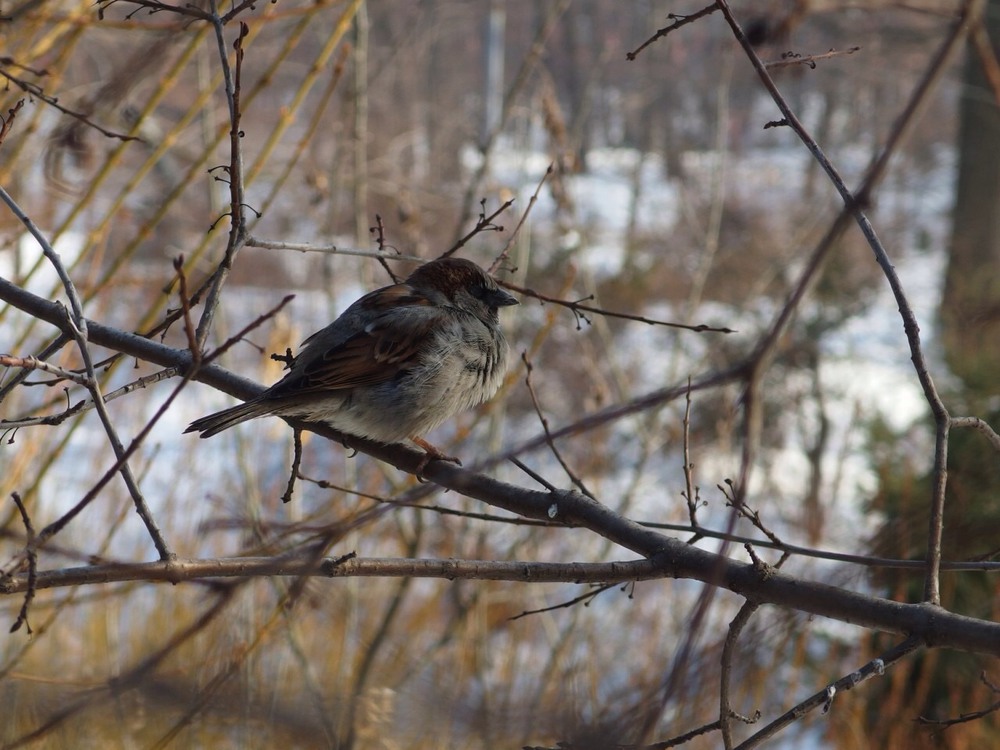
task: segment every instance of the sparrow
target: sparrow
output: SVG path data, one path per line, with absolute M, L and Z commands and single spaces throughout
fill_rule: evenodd
M 419 474 L 431 458 L 461 463 L 419 437 L 452 416 L 488 400 L 497 392 L 506 371 L 509 346 L 499 326 L 498 308 L 519 303 L 477 265 L 465 259 L 443 258 L 421 265 L 403 282 L 377 289 L 354 302 L 332 323 L 305 339 L 287 374 L 255 399 L 193 421 L 184 432 L 197 432 L 205 439 L 237 424 L 262 416 L 292 417 L 325 423 L 343 433 L 384 443 L 398 443 L 409 439 L 425 451 Z

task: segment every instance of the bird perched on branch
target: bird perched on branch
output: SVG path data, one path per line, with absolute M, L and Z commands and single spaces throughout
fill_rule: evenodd
M 432 458 L 459 462 L 419 437 L 455 414 L 488 400 L 497 392 L 506 371 L 509 347 L 498 324 L 498 308 L 519 303 L 476 264 L 464 259 L 446 258 L 426 263 L 414 271 L 404 282 L 381 288 L 358 299 L 331 324 L 305 339 L 286 376 L 252 400 L 194 421 L 184 432 L 198 432 L 205 439 L 244 421 L 270 415 L 324 422 L 344 433 L 385 443 L 411 440 L 427 453 L 421 468 Z

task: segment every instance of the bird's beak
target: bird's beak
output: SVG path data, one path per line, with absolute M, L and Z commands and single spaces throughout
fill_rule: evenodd
M 498 289 L 491 293 L 491 297 L 490 302 L 497 307 L 510 306 L 519 304 L 519 301 L 509 293 L 502 289 Z

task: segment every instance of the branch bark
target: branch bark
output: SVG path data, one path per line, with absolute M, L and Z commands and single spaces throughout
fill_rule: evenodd
M 754 566 L 696 548 L 644 526 L 579 493 L 566 490 L 548 492 L 526 489 L 442 461 L 432 461 L 422 472 L 427 479 L 442 487 L 528 518 L 552 521 L 571 527 L 583 527 L 645 558 L 648 569 L 631 570 L 625 580 L 668 577 L 693 579 L 729 590 L 743 597 L 878 630 L 918 637 L 927 645 L 1000 656 L 1000 623 L 964 617 L 931 604 L 901 603 L 775 572 L 764 575 Z M 192 366 L 192 353 L 154 342 L 138 335 L 87 320 L 91 342 L 166 367 L 175 366 L 185 371 Z M 299 426 L 409 472 L 416 472 L 424 455 L 401 445 L 386 445 L 343 435 L 323 425 L 293 422 Z M 0 278 L 0 299 L 61 329 L 66 323 L 59 305 L 43 300 Z M 119 566 L 105 569 L 93 583 L 115 580 L 183 580 L 183 564 L 166 562 Z M 262 386 L 213 364 L 198 369 L 193 378 L 239 398 L 248 399 L 264 390 Z M 329 575 L 420 575 L 414 568 L 393 571 L 356 561 L 323 573 Z M 231 575 L 250 575 L 246 559 L 237 558 L 227 564 L 209 563 L 190 578 L 215 577 L 228 570 Z M 39 571 L 38 586 L 70 585 L 89 568 L 74 571 Z M 15 576 L 3 581 L 3 593 L 16 593 L 26 582 Z M 457 578 L 456 568 L 443 565 L 430 577 Z M 503 580 L 539 580 L 537 562 L 522 576 Z M 276 559 L 258 563 L 272 566 L 271 574 L 278 574 Z M 575 568 L 569 576 L 547 580 L 578 580 Z M 525 568 L 526 563 L 508 563 L 516 570 Z

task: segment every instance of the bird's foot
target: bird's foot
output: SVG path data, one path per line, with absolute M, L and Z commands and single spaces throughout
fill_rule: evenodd
M 432 444 L 417 436 L 410 437 L 412 442 L 424 450 L 425 454 L 421 459 L 415 472 L 416 476 L 423 481 L 423 474 L 424 470 L 431 460 L 437 460 L 446 461 L 461 466 L 462 462 L 456 457 L 448 455 Z

